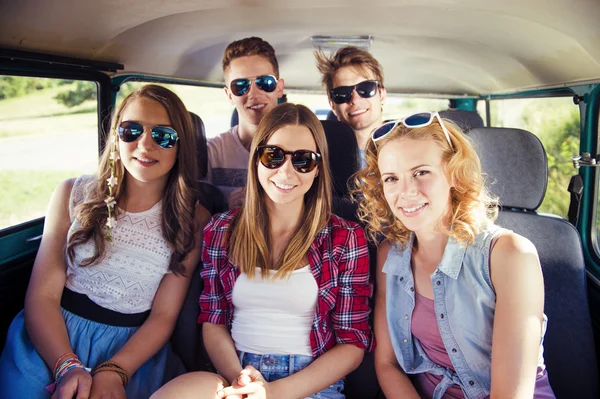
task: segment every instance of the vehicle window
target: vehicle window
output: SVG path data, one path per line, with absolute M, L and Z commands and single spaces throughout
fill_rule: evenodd
M 567 190 L 571 175 L 578 173 L 572 166 L 571 156 L 579 153 L 580 120 L 579 109 L 573 102 L 571 98 L 538 98 L 536 99 L 525 99 L 493 100 L 490 104 L 491 126 L 520 128 L 531 132 L 539 137 L 545 148 L 548 159 L 548 186 L 544 200 L 539 210 L 541 212 L 555 214 L 567 219 L 570 196 Z
M 179 96 L 188 110 L 200 116 L 205 126 L 206 137 L 209 138 L 217 136 L 230 128 L 231 119 L 234 108 L 226 97 L 223 88 L 191 86 L 189 85 L 153 83 L 166 87 L 171 90 Z M 125 97 L 133 91 L 150 82 L 132 81 L 128 81 L 121 85 L 117 98 L 116 104 L 117 108 Z
M 96 82 L 0 75 L 0 187 L 0 230 L 5 228 L 44 216 L 50 196 L 57 184 L 65 179 L 87 173 L 95 173 L 98 156 L 98 130 L 97 87 Z

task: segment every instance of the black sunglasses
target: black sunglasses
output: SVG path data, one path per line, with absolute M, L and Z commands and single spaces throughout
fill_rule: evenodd
M 232 93 L 236 96 L 242 96 L 248 92 L 250 88 L 252 80 L 256 85 L 259 89 L 268 93 L 275 91 L 277 84 L 277 80 L 274 76 L 270 75 L 262 75 L 253 79 L 247 78 L 234 79 L 230 84 L 230 89 Z
M 337 104 L 342 104 L 347 103 L 351 100 L 353 91 L 356 90 L 359 96 L 363 98 L 370 98 L 374 96 L 377 92 L 379 85 L 377 81 L 373 80 L 368 80 L 359 83 L 353 86 L 340 86 L 330 90 L 330 97 L 333 102 Z
M 166 149 L 174 147 L 178 139 L 178 134 L 173 128 L 164 126 L 153 126 L 151 129 L 151 135 L 153 140 L 161 147 Z M 117 130 L 121 141 L 128 143 L 135 141 L 141 137 L 144 132 L 144 128 L 143 125 L 137 122 L 129 121 L 124 121 L 119 125 Z
M 257 147 L 257 151 L 259 159 L 263 166 L 269 169 L 276 169 L 280 167 L 285 163 L 286 155 L 291 155 L 291 160 L 293 168 L 298 172 L 303 173 L 308 173 L 314 170 L 317 166 L 321 159 L 321 154 L 308 150 L 286 151 L 279 147 L 274 145 L 262 145 Z

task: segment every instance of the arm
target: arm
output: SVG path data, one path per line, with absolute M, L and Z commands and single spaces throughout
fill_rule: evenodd
M 203 290 L 199 299 L 200 310 L 199 323 L 203 324 L 202 329 L 205 348 L 214 366 L 228 382 L 233 383 L 238 376 L 242 369 L 232 338 L 227 325 L 229 317 L 229 306 L 217 266 L 218 260 L 212 258 L 223 252 L 222 243 L 222 234 L 219 234 L 219 221 L 216 217 L 206 228 L 203 242 L 202 257 L 203 266 L 201 271 L 201 275 L 204 283 Z
M 374 324 L 375 334 L 377 341 L 377 346 L 375 350 L 375 365 L 377 377 L 380 385 L 387 399 L 399 398 L 408 399 L 420 399 L 412 383 L 399 365 L 391 343 L 386 314 L 386 276 L 382 270 L 391 246 L 388 241 L 384 241 L 378 248 L 377 259 L 377 288 L 375 304 L 375 313 Z
M 530 241 L 514 233 L 508 233 L 500 237 L 493 248 L 490 260 L 491 278 L 496 294 L 496 301 L 492 345 L 492 367 L 491 398 L 529 398 L 533 397 L 542 327 L 544 299 L 543 279 L 536 249 Z
M 57 360 L 64 354 L 73 352 L 60 306 L 61 297 L 66 281 L 66 268 L 65 249 L 68 231 L 71 224 L 69 214 L 69 201 L 74 179 L 63 182 L 56 188 L 50 200 L 44 226 L 43 237 L 34 264 L 25 300 L 25 323 L 28 334 L 37 351 L 47 364 L 51 373 Z M 86 397 L 90 390 L 92 380 L 90 374 L 80 369 L 73 369 L 65 374 L 57 388 L 55 397 L 62 398 L 71 398 L 76 393 Z
M 235 380 L 239 376 L 242 369 L 231 335 L 227 326 L 218 324 L 204 323 L 202 328 L 205 347 L 214 366 L 219 372 L 230 384 L 234 384 Z
M 69 180 L 60 184 L 52 195 L 45 220 L 43 236 L 34 264 L 30 281 L 25 300 L 25 320 L 27 331 L 36 349 L 51 370 L 55 363 L 61 355 L 72 351 L 63 317 L 61 313 L 60 302 L 66 279 L 66 262 L 64 249 L 66 245 L 68 231 L 70 226 L 69 209 L 69 202 L 70 194 L 74 180 Z

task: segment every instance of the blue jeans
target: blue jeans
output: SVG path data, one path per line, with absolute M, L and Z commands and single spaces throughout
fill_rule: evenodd
M 300 355 L 262 355 L 238 351 L 239 358 L 243 368 L 249 365 L 260 371 L 265 380 L 269 382 L 284 378 L 301 370 L 308 366 L 313 360 L 312 356 Z M 344 382 L 341 378 L 340 380 L 321 391 L 310 396 L 311 399 L 343 399 L 346 397 L 342 393 L 344 386 Z

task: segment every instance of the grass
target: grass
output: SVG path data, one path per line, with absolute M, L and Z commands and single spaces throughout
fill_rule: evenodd
M 53 172 L 41 171 L 30 171 L 4 170 L 0 172 L 0 186 L 3 188 L 0 192 L 0 229 L 4 228 L 40 217 L 45 215 L 48 202 L 55 187 L 62 181 L 68 178 L 77 176 L 80 172 L 72 171 L 57 171 Z

